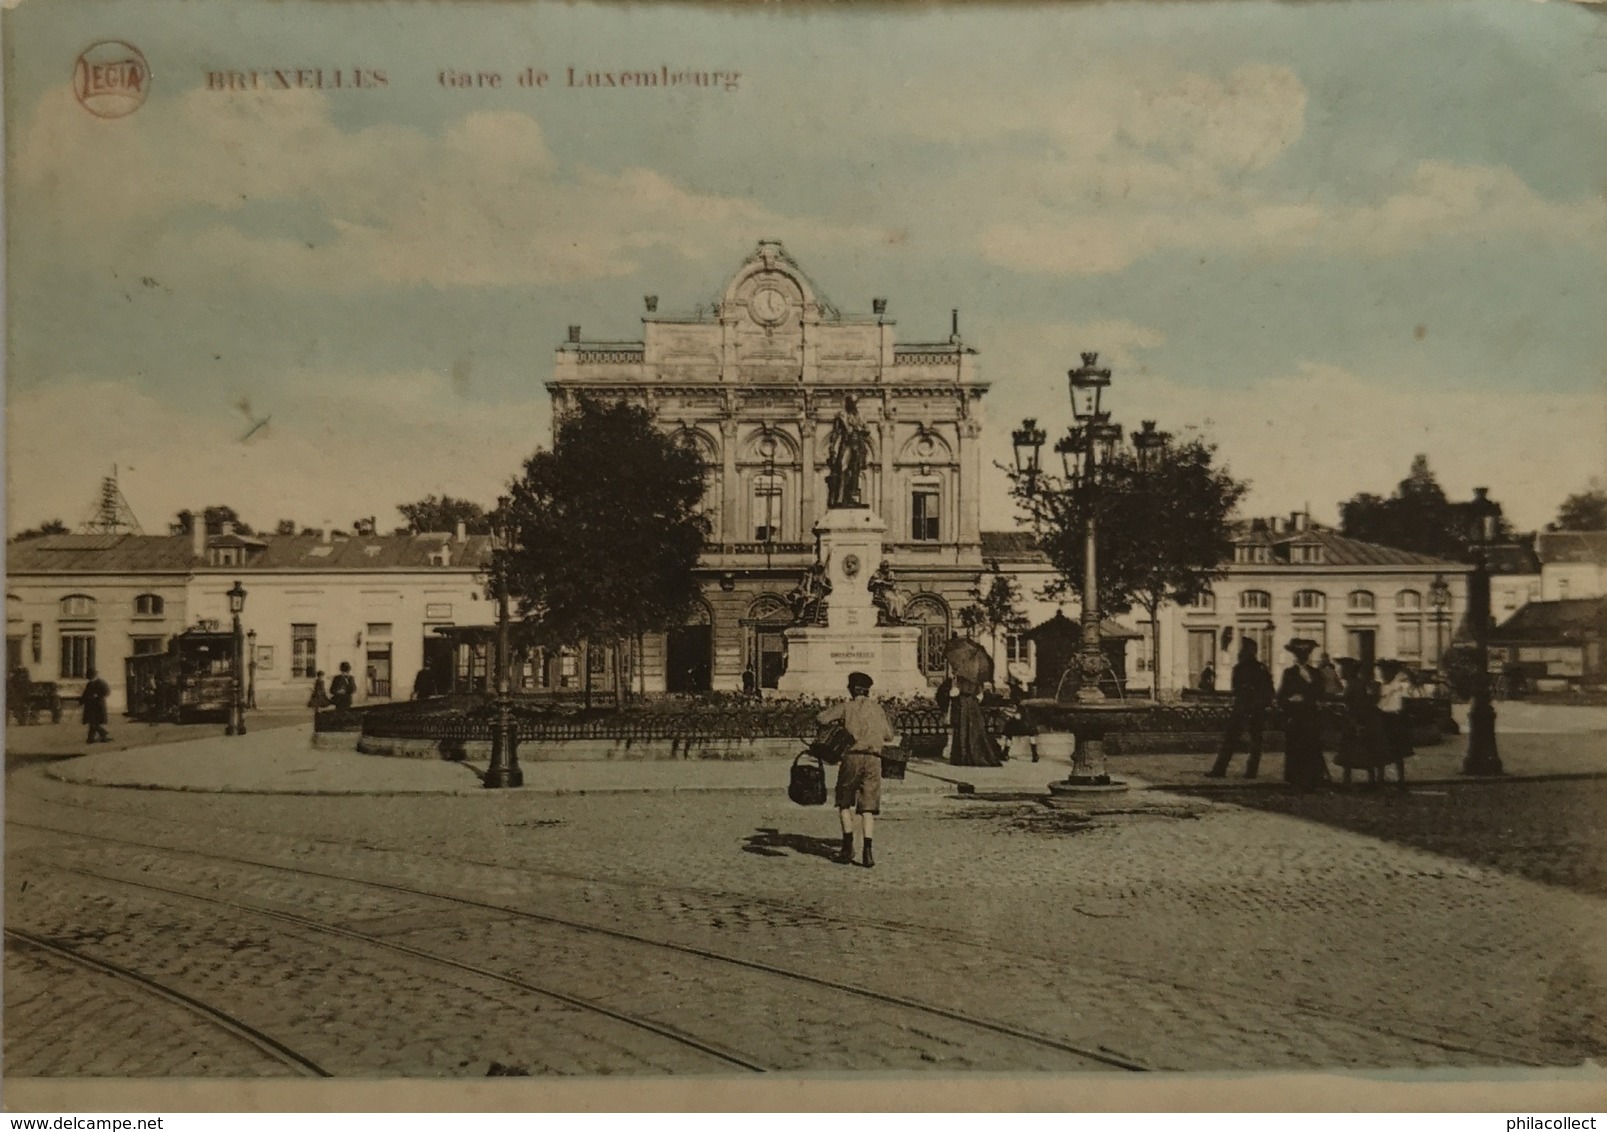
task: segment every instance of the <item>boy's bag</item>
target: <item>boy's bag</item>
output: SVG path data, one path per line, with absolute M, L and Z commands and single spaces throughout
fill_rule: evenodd
M 802 751 L 795 759 L 791 767 L 788 796 L 794 803 L 804 806 L 815 806 L 825 804 L 828 794 L 824 767 L 819 758 L 809 751 Z
M 821 728 L 815 739 L 809 744 L 808 752 L 825 765 L 836 765 L 840 763 L 853 744 L 853 738 L 841 723 L 833 723 Z

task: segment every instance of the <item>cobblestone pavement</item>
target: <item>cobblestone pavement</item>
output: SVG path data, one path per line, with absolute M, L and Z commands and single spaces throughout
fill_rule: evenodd
M 264 797 L 100 790 L 51 782 L 28 768 L 9 776 L 7 818 L 455 893 L 919 1000 L 1165 1070 L 1572 1063 L 1607 1053 L 1607 955 L 1597 866 L 1556 868 L 1540 882 L 1514 863 L 1546 855 L 1572 862 L 1604 803 L 1599 784 L 1547 783 L 1447 786 L 1399 797 L 1344 800 L 1347 824 L 1328 795 L 1211 797 L 1153 792 L 1101 797 L 1067 810 L 1030 800 L 910 797 L 889 786 L 875 871 L 831 865 L 835 814 L 793 807 L 780 795 L 457 796 L 397 798 Z M 241 915 L 237 921 L 169 897 L 72 879 L 30 863 L 53 859 L 299 911 L 540 980 L 559 974 L 572 992 L 707 1033 L 782 1068 L 1028 1068 L 1065 1066 L 1067 1059 L 1012 1038 L 865 1001 L 846 1006 L 841 991 L 503 914 L 470 913 L 421 898 L 102 843 L 94 848 L 12 825 L 8 830 L 8 913 L 43 934 L 110 947 L 153 978 L 159 972 L 272 1023 L 262 1027 L 336 1072 L 483 1075 L 491 1059 L 541 1072 L 719 1072 L 702 1056 L 672 1062 L 661 1041 L 614 1051 L 594 1023 L 542 1009 L 584 1037 L 545 1040 L 516 989 L 425 970 L 356 941 L 332 942 Z M 85 1026 L 88 1012 L 7 1028 L 6 1062 L 44 1073 L 65 1029 Z M 1455 847 L 1499 826 L 1527 838 L 1506 857 L 1469 858 Z M 592 1060 L 542 1061 L 542 1050 L 586 1044 Z M 8 948 L 6 991 L 32 977 Z M 472 1050 L 452 1036 L 467 1028 L 488 1036 Z M 1564 811 L 1557 790 L 1592 798 Z

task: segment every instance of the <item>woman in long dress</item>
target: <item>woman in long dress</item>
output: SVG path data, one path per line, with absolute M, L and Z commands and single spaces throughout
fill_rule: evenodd
M 1321 674 L 1307 662 L 1316 645 L 1314 641 L 1296 638 L 1284 647 L 1296 657 L 1296 663 L 1282 673 L 1276 699 L 1283 713 L 1285 748 L 1284 771 L 1285 780 L 1299 789 L 1310 790 L 1329 777 L 1322 752 L 1320 701 L 1322 690 Z
M 1352 658 L 1340 658 L 1338 662 L 1345 713 L 1341 722 L 1340 738 L 1334 761 L 1343 770 L 1342 785 L 1350 785 L 1353 770 L 1366 769 L 1369 785 L 1377 785 L 1381 769 L 1386 759 L 1386 747 L 1377 705 L 1379 686 L 1362 672 L 1358 661 Z
M 988 733 L 979 698 L 982 685 L 955 674 L 938 691 L 939 702 L 948 699 L 951 729 L 950 763 L 959 766 L 1000 766 L 1005 759 L 998 745 Z
M 1386 750 L 1385 759 L 1394 763 L 1397 771 L 1397 787 L 1405 789 L 1405 760 L 1414 754 L 1411 730 L 1411 722 L 1407 709 L 1407 700 L 1417 697 L 1417 690 L 1404 666 L 1395 661 L 1379 661 L 1379 671 L 1383 681 L 1378 694 L 1378 711 L 1382 724 Z

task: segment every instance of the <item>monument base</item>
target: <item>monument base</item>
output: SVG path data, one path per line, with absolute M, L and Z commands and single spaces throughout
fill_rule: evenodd
M 873 697 L 929 696 L 932 690 L 918 663 L 918 646 L 921 630 L 918 626 L 875 626 L 863 628 L 794 627 L 787 630 L 788 667 L 778 680 L 777 693 L 782 696 L 814 696 L 834 698 L 845 696 L 848 673 L 861 670 L 873 677 Z

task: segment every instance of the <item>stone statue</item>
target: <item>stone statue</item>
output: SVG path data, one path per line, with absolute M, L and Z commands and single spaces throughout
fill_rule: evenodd
M 907 603 L 908 593 L 897 588 L 890 563 L 884 559 L 868 580 L 867 587 L 872 595 L 872 601 L 878 611 L 878 625 L 894 626 L 903 624 L 903 616 Z
M 828 440 L 828 507 L 865 507 L 862 497 L 863 476 L 869 459 L 870 443 L 869 428 L 859 414 L 855 398 L 851 395 L 844 398 L 843 408 L 834 420 Z
M 798 585 L 787 595 L 794 624 L 815 624 L 821 620 L 825 599 L 831 594 L 832 586 L 824 563 L 817 561 L 805 572 Z

